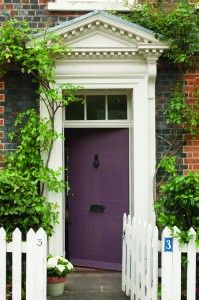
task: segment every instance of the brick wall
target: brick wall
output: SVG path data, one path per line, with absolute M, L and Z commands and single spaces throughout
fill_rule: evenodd
M 8 74 L 5 79 L 1 78 L 0 81 L 0 148 L 1 150 L 4 146 L 6 150 L 13 148 L 15 146 L 9 143 L 7 136 L 8 132 L 12 130 L 12 126 L 15 114 L 18 111 L 22 111 L 28 108 L 37 106 L 35 100 L 34 85 L 31 84 L 30 78 L 18 73 L 16 71 Z M 29 22 L 32 27 L 37 28 L 42 28 L 50 26 L 54 26 L 77 16 L 83 13 L 65 12 L 48 12 L 46 5 L 46 0 L 0 0 L 0 23 L 12 17 L 14 17 L 20 20 L 25 19 Z M 176 129 L 166 124 L 164 113 L 170 90 L 177 80 L 178 78 L 178 72 L 173 65 L 168 65 L 165 63 L 158 63 L 158 70 L 156 92 L 156 122 L 157 144 L 157 161 L 167 152 L 175 134 Z M 180 149 L 178 156 L 178 162 L 179 170 L 194 170 L 199 167 L 199 137 L 194 141 L 189 140 L 185 147 Z M 191 101 L 193 97 L 192 90 L 193 86 L 197 83 L 198 73 L 192 69 L 187 74 L 187 82 L 186 91 L 189 95 Z M 2 155 L 0 155 L 0 166 L 2 163 Z M 179 130 L 179 144 L 180 142 L 180 136 L 181 132 Z
M 188 140 L 186 144 L 183 148 L 183 152 L 185 155 L 184 161 L 184 165 L 186 165 L 186 169 L 184 171 L 185 175 L 188 171 L 199 171 L 199 136 L 197 136 L 193 138 Z M 190 103 L 190 105 L 195 101 L 196 97 L 196 96 L 195 92 L 198 91 L 199 93 L 199 62 L 197 62 L 194 67 L 190 68 L 187 72 L 186 77 L 185 75 L 186 84 L 185 88 L 186 96 L 187 96 Z
M 166 123 L 166 119 L 165 112 L 170 92 L 173 87 L 180 77 L 179 72 L 173 64 L 169 64 L 166 62 L 161 62 L 161 60 L 158 64 L 157 78 L 156 83 L 156 155 L 157 163 L 163 156 L 163 155 L 168 153 L 171 154 L 175 152 L 175 149 L 179 149 L 177 156 L 177 161 L 179 173 L 182 173 L 182 170 L 188 168 L 184 163 L 184 159 L 186 155 L 183 151 L 182 141 L 183 135 L 183 131 L 176 127 Z M 174 142 L 177 136 L 176 142 Z M 172 147 L 171 146 L 172 143 L 174 143 Z M 161 176 L 161 173 L 158 174 Z
M 0 81 L 0 151 L 4 147 L 6 151 L 15 147 L 15 145 L 9 142 L 8 134 L 12 129 L 13 122 L 16 112 L 24 111 L 29 107 L 35 107 L 38 103 L 35 102 L 35 97 L 34 88 L 29 77 L 22 74 L 17 73 L 14 71 L 7 74 L 6 78 L 1 78 Z M 10 18 L 15 18 L 19 20 L 27 20 L 31 27 L 40 29 L 51 26 L 54 26 L 71 19 L 79 15 L 79 12 L 54 12 L 50 13 L 47 9 L 46 5 L 47 1 L 45 0 L 0 0 L 0 23 L 9 19 Z M 3 159 L 0 152 L 0 166 L 2 166 Z
M 12 17 L 17 18 L 15 19 L 21 20 L 25 19 L 29 22 L 31 27 L 36 28 L 43 28 L 47 26 L 52 26 L 60 24 L 61 22 L 69 20 L 80 14 L 77 12 L 48 12 L 46 4 L 46 0 L 0 0 L 0 22 L 4 21 Z

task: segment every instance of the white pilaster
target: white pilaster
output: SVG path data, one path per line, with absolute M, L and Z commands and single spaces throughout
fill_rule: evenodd
M 49 240 L 49 253 L 56 255 L 64 255 L 65 250 L 64 243 L 65 218 L 64 217 L 65 214 L 64 209 L 64 193 L 60 192 L 60 193 L 51 192 L 46 190 L 45 194 L 48 200 L 53 203 L 57 203 L 58 207 L 57 212 L 58 210 L 58 221 L 59 223 L 54 226 L 54 232 L 53 236 Z M 58 170 L 59 168 L 63 168 L 64 163 L 63 162 L 63 150 L 64 142 L 60 136 L 54 143 L 49 163 L 49 167 L 54 170 Z M 60 134 L 62 134 L 63 128 L 63 123 L 62 110 L 61 108 L 56 112 L 55 123 L 55 130 Z M 43 102 L 41 100 L 40 105 L 40 113 L 41 117 L 49 118 L 47 111 Z
M 133 190 L 134 198 L 133 196 L 134 204 L 134 216 L 142 220 L 143 221 L 148 222 L 148 209 L 149 205 L 148 200 L 148 194 L 149 184 L 148 175 L 149 171 L 148 156 L 148 103 L 148 95 L 147 90 L 148 86 L 147 77 L 142 80 L 135 86 L 133 94 L 134 94 L 133 101 L 133 121 L 134 125 L 133 136 L 133 162 L 134 166 L 133 171 Z
M 155 196 L 155 179 L 156 157 L 156 148 L 155 125 L 155 87 L 157 68 L 156 64 L 158 57 L 157 55 L 153 55 L 152 57 L 148 56 L 146 60 L 147 60 L 148 66 L 148 136 L 149 140 L 148 149 L 148 183 L 149 181 L 148 188 L 148 201 L 149 205 L 148 214 L 148 221 L 151 225 L 155 223 L 155 216 L 153 204 Z

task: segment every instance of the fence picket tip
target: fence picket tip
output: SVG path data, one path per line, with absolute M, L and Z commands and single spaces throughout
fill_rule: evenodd
M 35 234 L 35 232 L 32 228 L 30 229 L 29 230 L 26 235 L 28 236 L 31 235 Z
M 19 228 L 17 227 L 16 227 L 12 234 L 13 238 L 15 236 L 21 236 L 22 234 Z
M 46 235 L 46 232 L 45 231 L 41 226 L 36 232 L 37 235 L 42 234 L 42 235 Z
M 189 234 L 193 235 L 194 240 L 195 239 L 196 233 L 195 229 L 192 227 L 191 227 L 188 232 L 189 232 Z
M 2 227 L 0 227 L 0 235 L 6 234 L 6 232 L 4 228 Z
M 127 222 L 126 231 L 127 229 L 127 237 L 124 245 L 122 271 L 123 281 L 122 289 L 128 297 L 130 295 L 131 299 L 150 299 L 157 300 L 158 278 L 161 276 L 162 300 L 177 300 L 181 299 L 182 286 L 181 285 L 181 275 L 182 253 L 187 253 L 187 257 L 189 262 L 185 271 L 187 275 L 187 300 L 196 300 L 195 296 L 196 288 L 196 253 L 199 253 L 195 242 L 196 232 L 194 228 L 190 228 L 189 233 L 192 237 L 186 247 L 181 247 L 177 235 L 180 230 L 176 225 L 172 228 L 166 227 L 163 229 L 161 238 L 159 241 L 159 231 L 158 227 L 151 224 L 148 224 L 139 219 L 131 218 L 131 223 Z M 159 273 L 160 262 L 161 264 L 161 275 Z M 161 251 L 161 259 L 159 254 Z

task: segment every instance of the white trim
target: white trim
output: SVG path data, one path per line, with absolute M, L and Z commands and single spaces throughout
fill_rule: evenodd
M 129 212 L 137 218 L 147 223 L 154 221 L 154 214 L 152 205 L 153 199 L 153 179 L 155 171 L 155 93 L 156 61 L 159 55 L 156 51 L 147 51 L 139 55 L 137 54 L 131 58 L 127 56 L 118 58 L 93 57 L 85 56 L 73 58 L 73 56 L 57 61 L 56 66 L 56 84 L 60 84 L 68 82 L 82 87 L 86 90 L 107 90 L 127 90 L 132 92 L 131 107 L 129 111 L 129 120 L 91 121 L 69 121 L 65 122 L 63 113 L 59 113 L 56 118 L 58 132 L 62 133 L 63 127 L 79 128 L 85 126 L 84 128 L 129 128 L 129 159 L 130 163 L 129 172 L 129 178 L 132 182 L 129 186 Z M 117 27 L 121 34 L 131 30 L 135 34 L 140 34 L 140 39 L 147 35 L 152 39 L 151 35 L 138 29 L 136 33 L 136 29 L 109 19 L 104 16 L 95 15 L 88 19 L 79 20 L 80 22 L 58 30 L 58 34 L 63 34 L 69 31 L 73 28 L 81 31 L 81 26 L 88 26 L 92 22 L 103 22 L 113 27 Z M 56 232 L 50 242 L 50 248 L 52 253 L 63 254 L 64 246 L 64 218 L 62 218 L 64 211 L 64 196 L 60 194 L 52 197 L 49 193 L 49 199 L 60 203 L 60 223 L 56 228 Z M 58 167 L 63 167 L 63 141 L 60 140 L 55 142 L 51 164 L 53 168 Z M 157 48 L 160 48 L 160 43 L 153 36 L 153 41 Z M 118 33 L 113 30 L 112 34 L 118 37 Z M 146 46 L 150 47 L 151 43 L 146 42 Z M 123 39 L 125 48 L 126 37 Z M 161 45 L 163 50 L 165 45 Z
M 86 117 L 87 112 L 86 107 L 86 102 L 84 102 L 84 120 L 66 120 L 64 114 L 64 125 L 62 125 L 66 128 L 129 128 L 130 126 L 130 108 L 132 104 L 131 105 L 130 97 L 131 93 L 127 88 L 126 90 L 122 89 L 109 90 L 101 89 L 97 89 L 99 90 L 93 89 L 88 90 L 84 89 L 86 90 L 78 90 L 77 95 L 85 96 L 84 97 L 84 101 L 87 95 L 101 95 L 105 96 L 105 113 L 106 115 L 104 120 L 87 120 Z M 107 102 L 107 96 L 110 95 L 126 95 L 127 97 L 127 119 L 116 119 L 112 120 L 108 119 L 108 110 L 106 110 Z
M 129 11 L 129 9 L 124 3 L 122 0 L 114 0 L 116 1 L 111 0 L 107 1 L 102 0 L 104 1 L 96 0 L 98 1 L 90 0 L 84 1 L 80 0 L 76 0 L 70 1 L 69 0 L 65 1 L 61 0 L 57 0 L 56 2 L 49 2 L 48 5 L 48 10 L 51 11 L 91 11 L 96 9 L 97 8 L 102 10 L 106 10 L 125 11 Z M 134 3 L 130 4 L 133 5 L 133 4 Z

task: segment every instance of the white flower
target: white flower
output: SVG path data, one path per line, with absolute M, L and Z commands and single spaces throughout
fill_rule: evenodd
M 67 267 L 69 271 L 73 269 L 73 265 L 69 262 L 68 261 Z
M 47 262 L 47 267 L 48 269 L 53 268 L 55 268 L 57 265 L 57 260 L 58 262 L 57 258 L 53 257 L 51 258 L 49 258 Z
M 61 265 L 57 265 L 57 268 L 61 274 L 65 269 L 65 266 Z

